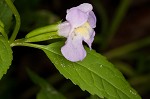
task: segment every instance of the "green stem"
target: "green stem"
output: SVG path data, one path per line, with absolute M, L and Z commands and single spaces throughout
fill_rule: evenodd
M 11 0 L 5 0 L 5 1 L 13 13 L 15 17 L 16 21 L 16 24 L 13 32 L 11 36 L 9 42 L 10 40 L 10 44 L 11 43 L 15 40 L 19 30 L 21 22 L 20 21 L 20 16 L 16 8 Z
M 118 8 L 114 17 L 112 21 L 112 25 L 111 23 L 109 30 L 108 28 L 107 37 L 107 39 L 105 39 L 105 43 L 104 41 L 102 47 L 105 48 L 107 47 L 113 38 L 116 33 L 119 26 L 127 11 L 130 5 L 132 0 L 121 0 L 121 2 Z
M 46 48 L 42 45 L 35 44 L 27 43 L 24 42 L 24 39 L 18 39 L 20 40 L 16 40 L 12 43 L 11 44 L 10 46 L 12 47 L 17 46 L 25 46 L 35 48 L 41 49 L 45 49 Z
M 110 59 L 114 58 L 119 57 L 128 53 L 132 51 L 136 50 L 145 46 L 146 46 L 150 45 L 150 37 L 149 37 L 142 39 L 142 40 L 131 43 L 118 48 L 112 50 L 106 53 L 105 56 Z

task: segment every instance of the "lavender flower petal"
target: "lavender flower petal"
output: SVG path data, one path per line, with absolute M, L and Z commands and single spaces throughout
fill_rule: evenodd
M 86 55 L 86 52 L 83 46 L 82 42 L 85 41 L 91 49 L 92 43 L 94 39 L 95 33 L 94 29 L 92 29 L 96 27 L 96 18 L 94 12 L 91 10 L 93 9 L 92 5 L 87 3 L 84 3 L 80 5 L 67 10 L 66 21 L 67 19 L 67 21 L 59 25 L 59 29 L 58 31 L 59 35 L 63 36 L 67 38 L 67 40 L 65 44 L 61 49 L 61 51 L 64 57 L 69 60 L 73 62 L 80 61 L 84 59 Z
M 62 23 L 58 26 L 59 30 L 58 28 L 58 34 L 61 36 L 68 37 L 68 36 L 71 31 L 71 26 L 69 22 L 66 21 Z
M 68 12 L 66 16 L 66 20 L 69 22 L 71 23 L 69 24 L 73 25 L 71 26 L 75 28 L 80 26 L 86 22 L 88 18 L 88 15 L 84 12 L 83 12 L 76 7 L 73 8 L 68 11 L 66 12 Z
M 91 4 L 87 3 L 82 3 L 84 4 L 80 4 L 80 5 L 76 7 L 79 9 L 84 12 L 90 13 L 88 12 L 92 11 L 93 8 Z
M 65 45 L 61 48 L 61 51 L 64 57 L 69 60 L 73 62 L 80 61 L 84 59 L 86 55 L 86 52 L 82 44 L 82 38 L 80 37 L 74 37 L 73 40 L 71 36 L 69 36 L 67 40 Z
M 96 17 L 93 11 L 90 11 L 89 14 L 88 21 L 91 27 L 94 28 L 96 27 Z
M 84 40 L 88 45 L 91 50 L 93 48 L 91 47 L 94 40 L 95 32 L 94 30 L 91 34 L 90 39 L 86 40 L 85 38 Z

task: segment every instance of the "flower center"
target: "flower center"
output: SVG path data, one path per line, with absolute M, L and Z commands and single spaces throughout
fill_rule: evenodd
M 91 38 L 90 37 L 90 32 L 92 29 L 88 22 L 85 22 L 83 25 L 75 29 L 74 31 L 76 35 L 79 35 L 87 39 Z

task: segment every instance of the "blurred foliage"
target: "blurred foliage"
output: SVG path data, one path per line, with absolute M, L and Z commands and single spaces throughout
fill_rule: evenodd
M 9 33 L 9 30 L 12 24 L 12 12 L 11 11 L 5 2 L 5 0 L 1 0 L 0 5 L 1 12 L 0 13 L 0 18 L 3 23 L 4 23 L 5 27 L 6 34 L 7 33 Z
M 62 94 L 57 92 L 48 82 L 41 78 L 32 71 L 28 69 L 27 72 L 28 70 L 28 74 L 31 79 L 33 82 L 41 87 L 41 89 L 37 95 L 37 99 L 66 99 Z
M 26 0 L 17 0 L 15 1 L 16 7 L 17 7 L 19 12 L 21 16 L 21 22 L 22 20 L 21 31 L 24 32 L 28 32 L 32 30 L 33 29 L 43 26 L 48 25 L 52 23 L 56 22 L 60 20 L 60 18 L 49 10 L 48 9 L 44 9 L 40 8 L 42 9 L 38 8 L 41 6 L 40 3 L 42 1 L 38 0 L 30 0 L 32 1 Z
M 114 17 L 119 6 L 120 2 L 127 1 L 125 0 L 82 0 L 78 1 L 74 0 L 70 1 L 71 0 L 15 0 L 14 2 L 20 14 L 21 18 L 21 28 L 19 33 L 18 38 L 24 37 L 28 32 L 38 27 L 45 26 L 58 21 L 58 20 L 65 19 L 65 14 L 66 9 L 80 4 L 84 2 L 91 2 L 94 6 L 94 11 L 97 15 L 97 19 L 96 38 L 93 45 L 93 49 L 105 55 L 109 52 L 118 49 L 116 53 L 123 52 L 123 47 L 131 44 L 135 44 L 140 41 L 146 39 L 144 38 L 150 37 L 150 0 L 132 0 L 129 5 L 125 7 L 126 12 L 123 13 L 123 16 L 121 16 L 116 29 L 111 40 L 107 46 L 102 48 L 103 41 L 107 42 L 106 40 L 109 38 L 107 32 L 115 18 Z M 66 80 L 63 76 L 61 76 L 55 68 L 49 61 L 43 52 L 35 49 L 27 48 L 13 48 L 14 54 L 14 58 L 13 63 L 10 69 L 0 82 L 0 97 L 3 99 L 35 99 L 38 92 L 39 88 L 33 84 L 27 75 L 26 70 L 26 66 L 37 72 L 41 77 L 48 79 L 48 82 L 50 82 L 54 88 L 63 94 L 69 99 L 85 99 L 91 95 L 87 92 L 83 92 L 79 87 L 72 84 L 70 80 Z M 149 99 L 150 95 L 150 84 L 149 86 L 150 80 L 150 44 L 146 42 L 147 43 L 139 43 L 145 46 L 139 46 L 135 48 L 130 51 L 131 49 L 127 47 L 128 53 L 123 53 L 118 57 L 109 58 L 110 61 L 123 73 L 126 78 L 130 83 L 139 93 L 144 99 Z M 8 9 L 6 13 L 5 10 L 9 8 L 7 8 L 2 6 L 7 6 L 3 0 L 3 4 L 0 4 L 0 9 L 3 9 L 3 12 L 0 12 L 0 18 L 5 15 L 4 19 L 1 19 L 5 26 L 9 28 L 15 22 L 12 18 L 12 14 Z M 96 96 L 91 96 L 92 99 L 96 99 Z M 6 19 L 9 19 L 9 22 L 6 22 Z M 9 32 L 7 28 L 5 32 Z

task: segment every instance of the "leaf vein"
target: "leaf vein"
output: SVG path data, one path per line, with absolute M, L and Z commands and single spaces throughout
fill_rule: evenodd
M 92 76 L 93 82 L 96 87 L 98 90 L 103 92 L 106 93 L 104 90 L 104 88 L 100 89 L 95 83 L 95 80 L 92 72 L 90 72 Z
M 120 91 L 125 95 L 128 97 L 129 97 L 129 96 L 116 86 L 111 83 L 112 82 L 107 81 L 107 79 L 103 78 L 103 77 L 96 73 L 92 70 L 88 68 L 87 68 L 81 64 L 79 63 L 75 63 L 83 67 L 91 72 L 92 72 L 96 75 L 98 76 L 107 82 L 111 85 L 113 86 Z M 48 50 L 47 48 L 43 48 L 46 50 L 56 54 L 62 57 L 64 57 L 62 55 L 51 50 Z M 95 56 L 97 57 L 96 54 Z M 91 54 L 90 52 L 89 54 Z M 105 67 L 107 67 L 106 65 Z M 93 54 L 92 53 L 92 55 L 93 55 Z M 109 67 L 109 69 L 110 69 L 110 68 Z M 122 80 L 122 79 L 121 78 L 121 80 Z
M 98 76 L 107 82 L 111 85 L 118 89 L 119 90 L 128 97 L 130 97 L 121 91 L 123 90 L 121 90 L 117 87 L 115 86 L 104 78 L 99 75 L 93 71 L 88 68 L 87 68 L 84 66 L 80 64 L 79 65 L 85 68 L 86 69 L 87 69 L 92 72 L 96 75 Z M 78 63 L 77 62 L 77 64 L 78 64 Z

